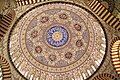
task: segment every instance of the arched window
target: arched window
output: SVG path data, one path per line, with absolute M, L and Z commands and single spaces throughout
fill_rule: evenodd
M 111 46 L 111 55 L 113 66 L 114 66 L 117 73 L 120 74 L 120 39 L 118 39 L 114 41 L 113 42 Z

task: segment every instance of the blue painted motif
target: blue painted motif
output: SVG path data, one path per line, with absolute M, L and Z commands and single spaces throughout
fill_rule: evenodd
M 65 45 L 68 40 L 69 36 L 67 30 L 63 27 L 59 25 L 60 26 L 54 26 L 47 31 L 47 42 L 51 45 L 55 47 L 60 47 L 64 45 Z M 62 33 L 62 39 L 58 41 L 55 41 L 52 37 L 52 36 L 55 32 L 59 32 Z

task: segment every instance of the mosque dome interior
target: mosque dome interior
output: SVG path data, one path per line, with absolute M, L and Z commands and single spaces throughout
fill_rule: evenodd
M 120 0 L 0 0 L 0 80 L 120 80 Z

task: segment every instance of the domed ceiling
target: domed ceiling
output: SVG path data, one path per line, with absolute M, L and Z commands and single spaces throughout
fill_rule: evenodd
M 67 79 L 71 80 L 74 79 L 78 79 L 78 78 L 82 80 L 87 79 L 93 74 L 94 74 L 99 67 L 105 55 L 106 47 L 106 42 L 105 33 L 103 28 L 100 22 L 90 11 L 83 7 L 82 6 L 66 2 L 48 2 L 50 3 L 46 3 L 38 5 L 30 9 L 26 12 L 16 21 L 9 34 L 8 49 L 9 53 L 9 57 L 12 63 L 19 73 L 27 79 L 32 80 L 63 80 Z

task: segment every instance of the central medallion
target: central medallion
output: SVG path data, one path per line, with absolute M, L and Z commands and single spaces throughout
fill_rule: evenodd
M 53 33 L 52 37 L 55 41 L 59 41 L 62 40 L 63 36 L 61 32 L 55 31 L 57 32 Z
M 47 32 L 46 41 L 47 39 L 48 44 L 54 47 L 60 47 L 66 44 L 68 40 L 69 36 L 68 31 L 61 25 L 55 25 L 51 27 Z

